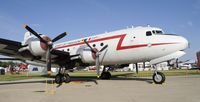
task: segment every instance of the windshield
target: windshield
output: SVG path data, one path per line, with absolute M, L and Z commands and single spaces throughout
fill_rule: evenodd
M 153 30 L 152 33 L 155 34 L 162 34 L 164 33 L 160 30 Z

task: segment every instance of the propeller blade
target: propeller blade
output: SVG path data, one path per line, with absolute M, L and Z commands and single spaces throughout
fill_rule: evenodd
M 180 67 L 179 66 L 178 63 L 179 65 L 178 61 L 179 59 L 177 57 L 176 62 L 176 68 Z
M 48 74 L 49 74 L 49 73 L 51 70 L 51 52 L 50 54 L 51 47 L 49 45 L 46 55 L 46 62 Z
M 105 45 L 99 52 L 101 52 L 105 50 L 108 46 L 109 45 Z
M 190 59 L 183 61 L 183 63 L 190 61 Z
M 24 25 L 24 28 L 30 32 L 42 41 L 42 42 L 47 43 L 40 35 L 27 25 Z
M 56 37 L 51 41 L 54 42 L 55 42 L 59 40 L 68 34 L 65 32 L 61 34 Z
M 96 54 L 96 58 L 95 60 L 96 68 L 97 76 L 99 79 L 100 73 L 100 65 L 99 58 L 99 54 Z M 97 51 L 97 53 L 98 53 L 98 52 Z
M 171 66 L 170 61 L 169 59 L 167 62 L 167 66 Z
M 84 41 L 94 54 L 95 53 L 97 52 L 95 51 L 94 50 L 89 44 L 86 40 L 86 38 Z

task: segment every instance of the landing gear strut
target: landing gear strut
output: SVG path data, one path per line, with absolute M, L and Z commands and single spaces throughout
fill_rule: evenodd
M 158 72 L 156 67 L 154 66 L 153 66 L 155 69 L 154 73 L 152 77 L 155 84 L 161 84 L 165 82 L 165 76 L 162 72 Z
M 111 77 L 111 73 L 107 70 L 106 72 L 106 66 L 105 68 L 104 66 L 103 71 L 101 74 L 100 78 L 103 79 L 110 79 Z
M 70 82 L 70 77 L 68 73 L 67 74 L 67 70 L 63 70 L 65 71 L 63 72 L 61 67 L 60 66 L 58 74 L 55 76 L 55 83 L 60 84 L 63 82 L 68 83 Z

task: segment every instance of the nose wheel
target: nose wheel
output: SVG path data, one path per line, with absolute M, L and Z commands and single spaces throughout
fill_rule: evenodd
M 161 72 L 156 72 L 152 75 L 154 76 L 152 77 L 155 84 L 161 84 L 165 82 L 165 75 Z

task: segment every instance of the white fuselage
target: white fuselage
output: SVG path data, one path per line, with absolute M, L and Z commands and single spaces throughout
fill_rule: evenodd
M 103 65 L 120 64 L 124 64 L 141 62 L 150 61 L 157 58 L 168 55 L 175 52 L 183 50 L 188 47 L 188 41 L 184 38 L 180 36 L 174 35 L 164 34 L 162 33 L 162 29 L 153 27 L 138 27 L 134 28 L 129 28 L 121 30 L 115 31 L 93 36 L 80 39 L 66 42 L 58 44 L 54 46 L 54 49 L 62 50 L 65 51 L 70 52 L 70 55 L 74 55 L 79 54 L 80 47 L 81 48 L 87 47 L 83 40 L 86 39 L 90 45 L 98 50 L 100 50 L 103 46 L 108 45 L 107 49 L 101 53 L 100 57 L 100 61 L 101 61 Z

